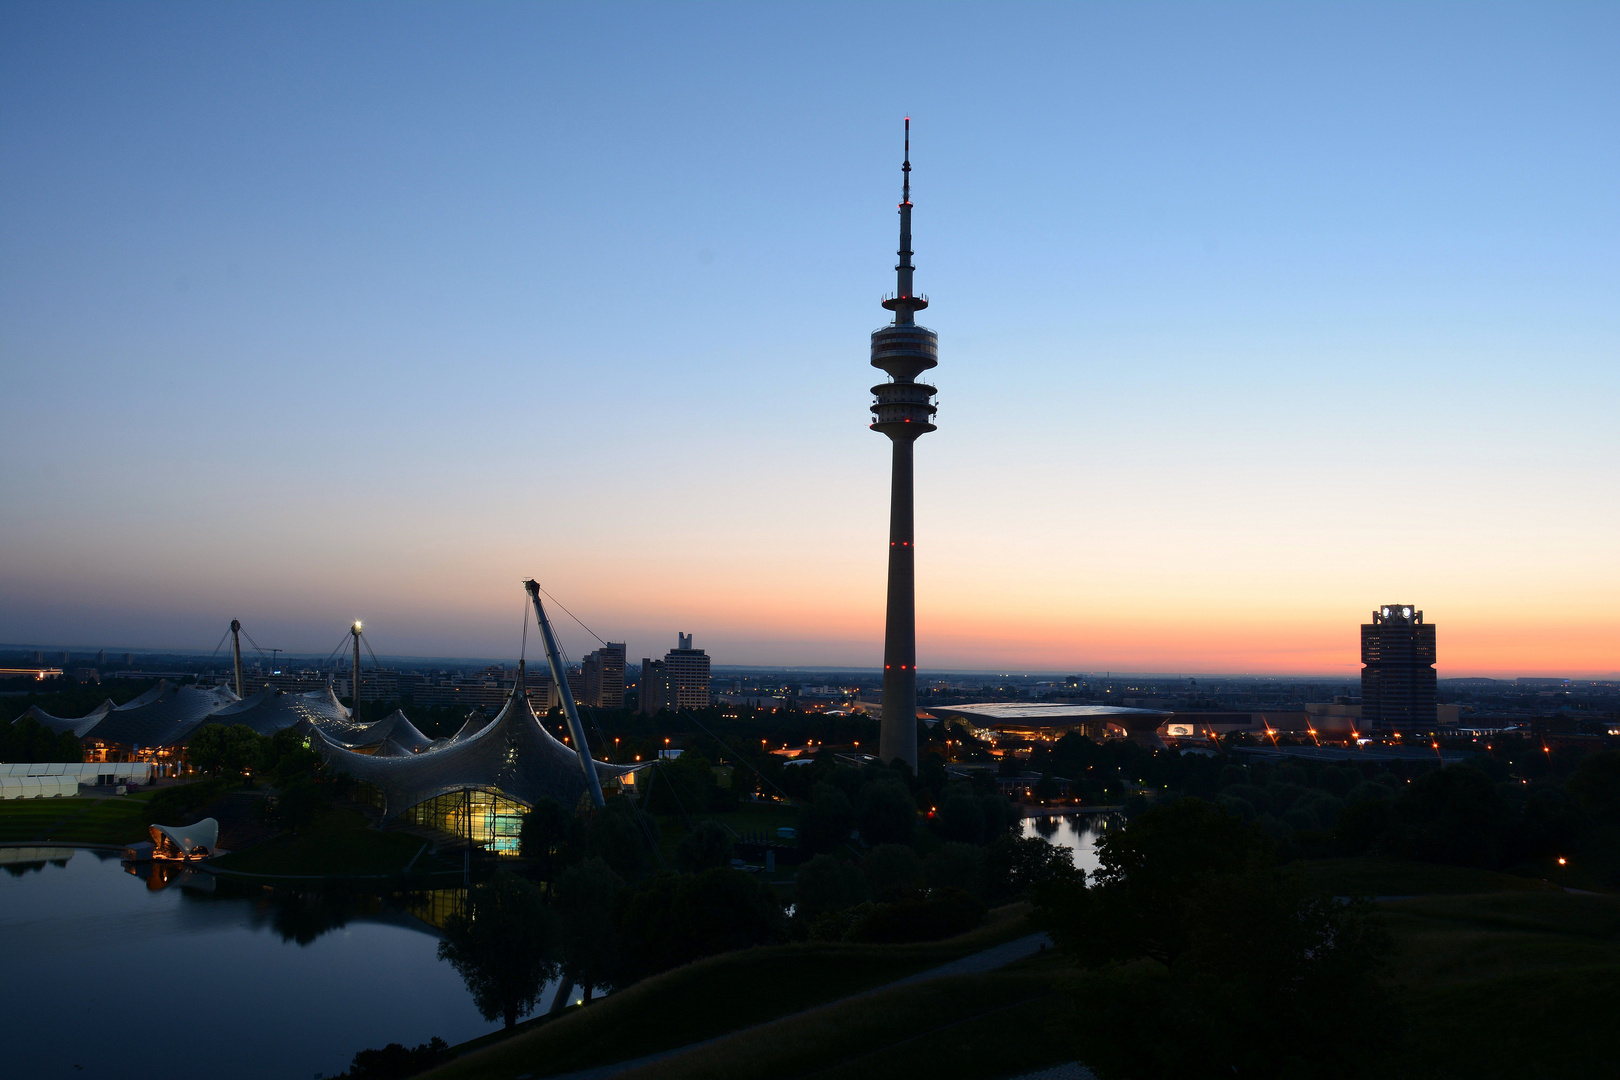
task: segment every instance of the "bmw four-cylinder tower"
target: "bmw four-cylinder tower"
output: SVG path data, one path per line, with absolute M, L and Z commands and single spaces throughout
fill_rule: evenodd
M 889 380 L 872 388 L 874 422 L 869 426 L 892 440 L 892 467 L 887 606 L 879 757 L 886 763 L 899 757 L 915 770 L 918 764 L 916 729 L 916 677 L 913 492 L 913 442 L 933 429 L 935 387 L 916 381 L 918 375 L 937 365 L 937 334 L 915 323 L 914 313 L 929 306 L 927 298 L 914 292 L 911 241 L 911 204 L 909 184 L 909 122 L 906 118 L 904 160 L 896 293 L 883 299 L 882 306 L 894 312 L 894 321 L 871 334 L 871 364 L 887 373 Z

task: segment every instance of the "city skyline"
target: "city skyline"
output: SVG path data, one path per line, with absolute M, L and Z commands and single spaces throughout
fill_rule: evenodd
M 321 654 L 359 617 L 393 655 L 508 655 L 522 621 L 513 586 L 532 573 L 606 638 L 661 652 L 684 626 L 723 664 L 875 667 L 882 651 L 887 444 L 863 429 L 859 350 L 892 240 L 893 128 L 909 113 L 926 169 L 928 290 L 949 321 L 951 376 L 940 404 L 948 430 L 916 477 L 918 667 L 1346 675 L 1359 669 L 1357 626 L 1381 599 L 1409 595 L 1443 628 L 1440 675 L 1614 677 L 1620 664 L 1620 435 L 1608 414 L 1620 385 L 1620 199 L 1613 187 L 1620 80 L 1607 54 L 1620 18 L 1612 7 L 1186 7 L 1175 18 L 1129 6 L 942 9 L 910 32 L 933 56 L 898 97 L 868 8 L 398 9 L 66 6 L 5 8 L 0 365 L 9 387 L 0 415 L 0 640 L 206 650 L 231 617 L 289 650 Z M 576 658 L 595 642 L 558 621 Z

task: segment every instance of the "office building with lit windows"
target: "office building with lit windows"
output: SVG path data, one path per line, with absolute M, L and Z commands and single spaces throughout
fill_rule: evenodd
M 684 709 L 707 708 L 711 702 L 710 684 L 711 662 L 705 650 L 693 648 L 693 634 L 678 633 L 678 646 L 666 653 L 663 661 L 665 677 L 677 708 Z
M 1434 624 L 1425 621 L 1424 613 L 1409 604 L 1387 604 L 1373 611 L 1371 623 L 1361 625 L 1362 684 L 1361 723 L 1366 732 L 1430 731 L 1437 725 L 1436 670 L 1436 634 Z

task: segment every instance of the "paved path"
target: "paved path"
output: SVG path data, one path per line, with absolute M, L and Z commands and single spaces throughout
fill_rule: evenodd
M 749 1031 L 884 992 L 894 988 L 946 977 L 992 971 L 1040 952 L 1051 944 L 1049 936 L 1043 932 L 1026 936 L 890 983 L 704 1041 L 631 1060 L 548 1077 L 545 1080 L 601 1080 L 701 1048 Z M 517 1080 L 527 1080 L 533 1074 L 518 1075 Z
M 1095 1080 L 1094 1074 L 1087 1068 L 1076 1062 L 1056 1066 L 1019 1075 L 1012 1080 Z

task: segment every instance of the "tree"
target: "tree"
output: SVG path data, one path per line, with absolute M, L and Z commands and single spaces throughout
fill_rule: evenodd
M 882 903 L 921 896 L 926 887 L 921 860 L 911 848 L 900 844 L 884 844 L 873 849 L 862 864 L 862 872 L 870 885 L 874 898 Z
M 322 772 L 324 764 L 320 755 L 310 744 L 309 738 L 296 727 L 282 729 L 268 738 L 258 737 L 254 743 L 252 768 L 278 786 L 288 783 L 295 777 L 314 776 Z
M 555 975 L 556 967 L 549 948 L 548 910 L 539 888 L 508 871 L 499 871 L 488 881 L 470 888 L 465 910 L 452 914 L 445 924 L 445 938 L 439 945 L 438 956 L 451 963 L 467 984 L 476 1006 L 487 1021 L 501 1016 L 508 1030 L 533 1008 L 546 982 Z
M 811 803 L 801 811 L 798 826 L 799 847 L 808 852 L 819 853 L 830 851 L 846 842 L 855 826 L 855 812 L 848 797 L 839 789 L 829 784 L 817 784 L 814 790 Z
M 349 1071 L 344 1075 L 350 1080 L 405 1080 L 449 1060 L 454 1056 L 446 1042 L 441 1037 L 435 1036 L 428 1042 L 409 1049 L 398 1043 L 391 1043 L 380 1049 L 366 1049 L 356 1053 Z
M 985 849 L 969 844 L 947 842 L 924 859 L 924 872 L 930 889 L 957 889 L 983 900 L 987 892 Z
M 1087 1063 L 1102 1080 L 1176 1080 L 1209 1077 L 1357 1077 L 1371 1075 L 1394 1040 L 1395 1017 L 1377 977 L 1392 947 L 1368 902 L 1344 902 L 1306 889 L 1299 878 L 1276 867 L 1271 844 L 1255 829 L 1210 803 L 1189 799 L 1151 809 L 1099 845 L 1100 868 L 1091 889 L 1076 881 L 1040 889 L 1037 912 L 1062 949 L 1086 969 L 1074 982 L 1072 1026 Z M 1348 1003 L 1357 1003 L 1357 1038 L 1349 1041 L 1322 1039 L 1319 1021 Z
M 613 986 L 620 956 L 620 936 L 614 916 L 615 904 L 625 887 L 624 881 L 601 857 L 591 857 L 561 873 L 556 885 L 557 909 L 560 919 L 562 965 L 565 973 L 584 988 L 586 1000 L 590 1000 L 593 988 Z
M 712 820 L 706 820 L 701 822 L 679 842 L 676 852 L 676 866 L 682 873 L 697 873 L 707 869 L 730 866 L 734 844 L 727 828 Z
M 855 866 L 825 854 L 817 855 L 802 866 L 797 874 L 794 891 L 795 917 L 812 920 L 825 913 L 852 907 L 870 899 L 870 890 L 866 878 Z
M 82 747 L 77 737 L 70 731 L 54 732 L 26 714 L 7 724 L 0 724 L 0 761 L 23 763 L 56 762 L 81 762 L 83 757 Z
M 1583 759 L 1567 782 L 1566 789 L 1598 825 L 1620 824 L 1620 751 L 1605 751 L 1588 755 Z
M 1072 935 L 1059 941 L 1095 960 L 1148 956 L 1170 964 L 1187 945 L 1188 906 L 1213 877 L 1271 864 L 1274 849 L 1264 835 L 1213 804 L 1195 799 L 1184 799 L 1145 811 L 1123 831 L 1110 833 L 1098 843 L 1097 886 L 1086 895 L 1096 909 L 1093 917 L 1078 924 L 1059 923 L 1055 936 Z
M 1396 799 L 1396 812 L 1410 826 L 1403 840 L 1409 852 L 1420 859 L 1491 868 L 1502 864 L 1502 838 L 1511 817 L 1511 810 L 1491 779 L 1482 771 L 1469 765 L 1453 765 L 1424 774 Z
M 947 789 L 934 820 L 940 836 L 948 840 L 969 844 L 980 844 L 984 842 L 986 829 L 984 809 L 981 799 L 972 793 L 971 788 L 964 784 Z
M 1069 848 L 1049 843 L 1037 837 L 1026 838 L 1004 835 L 984 848 L 984 875 L 991 898 L 997 901 L 1031 895 L 1053 886 L 1065 886 L 1084 882 L 1084 874 L 1073 865 L 1073 852 Z
M 567 813 L 559 803 L 547 797 L 539 801 L 523 818 L 519 836 L 519 850 L 521 857 L 534 861 L 542 880 L 553 881 L 568 833 Z
M 909 842 L 915 828 L 917 815 L 916 806 L 905 783 L 896 777 L 884 777 L 865 782 L 861 787 L 857 813 L 857 820 L 863 840 L 872 845 L 888 843 L 904 844 Z
M 186 749 L 187 759 L 195 768 L 208 773 L 240 773 L 254 766 L 259 754 L 259 745 L 262 739 L 252 728 L 242 724 L 227 726 L 209 722 L 198 728 L 188 741 Z
M 628 798 L 615 798 L 591 812 L 584 828 L 584 848 L 587 856 L 602 859 L 613 872 L 626 879 L 639 876 L 645 867 L 650 847 L 657 839 L 647 834 L 653 825 Z
M 309 775 L 297 775 L 283 782 L 278 788 L 273 801 L 265 800 L 264 816 L 273 825 L 296 833 L 309 826 L 325 810 L 331 805 L 331 794 L 327 785 Z
M 769 887 L 742 871 L 720 866 L 695 874 L 663 873 L 639 884 L 626 898 L 619 917 L 623 946 L 620 973 L 627 982 L 704 957 L 779 939 L 785 928 L 781 910 Z
M 723 812 L 732 808 L 737 800 L 736 793 L 719 785 L 712 764 L 704 757 L 693 752 L 688 752 L 672 760 L 659 761 L 650 780 L 649 808 L 655 813 L 688 817 L 703 813 Z

